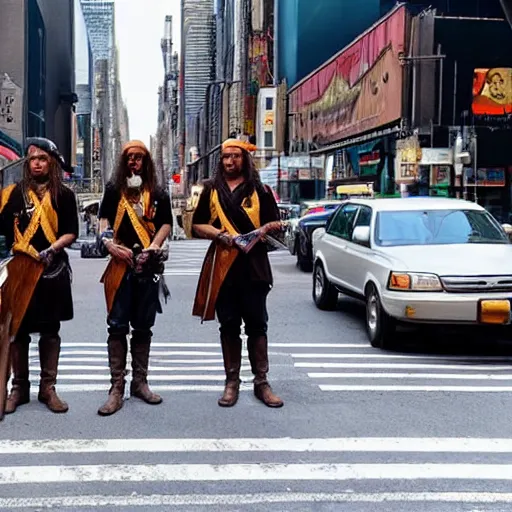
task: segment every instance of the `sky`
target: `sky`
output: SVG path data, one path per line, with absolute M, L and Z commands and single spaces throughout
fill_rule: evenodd
M 127 106 L 130 123 L 130 138 L 142 140 L 149 148 L 150 136 L 156 134 L 158 110 L 158 87 L 162 85 L 164 76 L 162 53 L 160 44 L 164 33 L 165 15 L 173 15 L 173 51 L 179 51 L 180 45 L 180 0 L 116 0 L 116 36 L 119 52 L 120 77 L 122 94 Z

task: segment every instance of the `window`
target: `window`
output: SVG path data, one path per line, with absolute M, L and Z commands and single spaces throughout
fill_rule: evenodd
M 372 209 L 370 207 L 366 206 L 360 206 L 359 213 L 355 223 L 354 227 L 359 226 L 369 227 L 371 222 L 372 213 Z
M 267 148 L 273 148 L 273 132 L 271 131 L 269 131 L 264 133 L 264 147 Z
M 273 98 L 271 97 L 267 97 L 265 100 L 266 104 L 265 109 L 270 111 L 273 110 Z
M 328 228 L 328 233 L 334 236 L 349 240 L 352 238 L 353 225 L 356 214 L 358 210 L 358 206 L 353 204 L 347 204 L 338 210 Z
M 500 228 L 499 224 L 487 212 L 475 210 L 432 210 L 430 211 L 392 211 L 380 212 L 377 219 L 376 234 L 376 243 L 381 246 L 430 245 L 479 243 L 492 244 L 505 244 L 509 243 L 507 238 Z

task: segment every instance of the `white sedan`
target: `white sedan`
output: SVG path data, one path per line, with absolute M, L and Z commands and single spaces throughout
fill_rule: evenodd
M 366 328 L 372 346 L 383 348 L 392 342 L 398 322 L 445 324 L 509 324 L 511 320 L 512 280 L 512 245 L 501 225 L 478 204 L 456 199 L 418 198 L 352 200 L 343 205 L 331 218 L 325 229 L 317 229 L 313 236 L 313 300 L 320 309 L 334 309 L 340 292 L 366 301 Z

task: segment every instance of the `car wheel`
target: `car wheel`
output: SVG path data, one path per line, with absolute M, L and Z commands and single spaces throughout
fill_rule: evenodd
M 301 245 L 299 242 L 297 245 L 297 264 L 300 270 L 304 272 L 310 272 L 314 269 L 313 268 L 312 262 L 307 259 L 307 256 L 302 255 Z
M 337 290 L 329 280 L 326 275 L 322 263 L 316 263 L 313 276 L 312 297 L 317 307 L 321 310 L 332 310 L 336 307 L 339 294 Z
M 376 348 L 385 349 L 392 346 L 396 332 L 396 321 L 386 313 L 382 307 L 381 301 L 377 289 L 372 283 L 368 288 L 366 294 L 366 328 L 368 337 L 371 345 Z

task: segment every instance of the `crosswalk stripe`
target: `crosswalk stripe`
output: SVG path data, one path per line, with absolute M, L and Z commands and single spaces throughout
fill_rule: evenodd
M 149 378 L 152 381 L 213 381 L 222 382 L 226 379 L 225 375 L 168 375 L 159 375 L 151 374 Z M 106 373 L 102 375 L 96 374 L 58 374 L 58 382 L 75 381 L 97 381 L 110 380 L 110 375 Z M 31 379 L 37 378 L 38 374 L 30 374 Z
M 177 385 L 171 384 L 167 385 L 151 384 L 151 390 L 160 392 L 173 391 L 196 392 L 218 392 L 224 390 L 224 385 Z M 105 384 L 90 384 L 86 383 L 80 384 L 63 384 L 57 383 L 57 389 L 59 393 L 89 392 L 102 391 L 100 392 L 108 391 L 108 384 L 106 381 Z M 245 386 L 243 382 L 239 391 L 252 390 L 252 383 Z M 37 396 L 37 390 L 33 389 L 31 392 L 32 396 Z M 60 376 L 57 380 L 60 381 Z
M 169 351 L 151 350 L 151 356 L 153 357 L 172 356 L 176 355 L 187 356 L 219 356 L 219 350 L 215 351 Z M 99 351 L 91 350 L 82 350 L 70 351 L 64 350 L 60 352 L 62 356 L 84 355 L 97 356 L 102 355 L 106 355 L 106 350 Z
M 296 368 L 312 368 L 335 369 L 339 369 L 343 368 L 348 369 L 437 369 L 467 371 L 511 371 L 511 366 L 470 365 L 466 365 L 434 364 L 425 364 L 415 363 L 411 364 L 405 363 L 318 363 L 307 362 L 303 363 L 293 363 Z
M 502 392 L 512 393 L 512 386 L 423 386 L 381 385 L 318 385 L 322 391 L 329 391 L 352 392 L 356 391 L 399 392 L 403 391 L 408 392 L 473 392 L 478 393 L 489 392 L 493 393 Z
M 314 347 L 321 348 L 366 348 L 365 345 L 354 343 L 297 343 L 293 342 L 291 343 L 269 342 L 269 348 L 310 348 Z M 216 347 L 220 350 L 220 342 L 151 342 L 151 349 L 160 348 L 170 348 L 174 347 L 189 348 L 201 348 Z M 61 348 L 64 349 L 76 347 L 91 348 L 95 348 L 95 347 L 107 349 L 106 341 L 104 342 L 82 342 L 74 343 L 68 342 L 62 343 Z
M 465 356 L 437 355 L 433 356 L 429 355 L 416 355 L 394 354 L 366 353 L 338 353 L 334 354 L 330 353 L 295 353 L 290 356 L 299 359 L 308 359 L 306 358 L 319 359 L 323 358 L 330 359 L 341 359 L 345 358 L 368 359 L 419 359 L 440 360 L 463 361 L 470 361 L 507 362 L 512 361 L 512 357 L 506 356 Z
M 106 353 L 101 357 L 61 357 L 59 360 L 59 368 L 61 363 L 81 362 L 90 363 L 96 362 L 108 364 L 108 358 Z M 173 358 L 168 361 L 174 364 L 208 364 L 223 363 L 223 358 L 218 358 L 198 359 L 177 359 Z M 157 356 L 153 355 L 149 358 L 155 362 L 164 362 Z M 35 355 L 34 358 L 35 359 L 39 356 Z
M 512 464 L 469 464 L 431 463 L 409 464 L 344 464 L 340 463 L 322 464 L 265 463 L 257 464 L 235 464 L 129 464 L 73 465 L 63 466 L 53 465 L 0 467 L 0 485 L 17 484 L 116 482 L 155 482 L 159 481 L 172 482 L 209 481 L 213 482 L 226 481 L 263 481 L 267 480 L 294 481 L 338 481 L 379 479 L 377 480 L 434 480 L 439 479 L 462 480 L 489 480 L 512 481 Z
M 409 492 L 365 493 L 348 492 L 344 493 L 306 493 L 289 492 L 285 493 L 223 494 L 210 494 L 206 495 L 192 494 L 112 495 L 114 496 L 96 495 L 49 497 L 33 498 L 0 498 L 0 508 L 9 510 L 19 508 L 66 508 L 73 509 L 85 507 L 131 507 L 140 506 L 153 507 L 176 506 L 235 506 L 259 504 L 310 503 L 395 503 L 400 502 L 484 504 L 505 504 L 512 503 L 512 493 L 486 492 L 425 492 L 413 493 Z
M 155 377 L 159 374 L 154 372 L 170 372 L 189 371 L 193 372 L 204 371 L 210 372 L 211 371 L 225 371 L 222 365 L 210 366 L 154 366 L 150 364 L 148 369 L 151 373 L 150 377 Z M 108 367 L 108 361 L 106 357 L 103 361 L 106 364 L 100 365 L 71 365 L 63 364 L 58 367 L 60 377 L 64 371 L 100 371 L 104 372 Z M 40 371 L 39 366 L 30 366 L 30 371 L 36 373 Z M 240 371 L 251 371 L 250 366 L 242 366 Z
M 501 381 L 512 380 L 512 375 L 471 374 L 445 374 L 423 373 L 343 373 L 308 373 L 308 376 L 312 378 L 324 379 L 328 378 L 339 379 L 344 379 L 348 378 L 353 379 L 422 379 L 445 380 L 497 380 Z
M 0 440 L 0 455 L 12 454 L 81 453 L 133 453 L 232 452 L 289 452 L 316 453 L 320 452 L 343 453 L 355 452 L 360 453 L 456 453 L 472 453 L 476 454 L 491 453 L 512 453 L 512 439 L 502 438 L 464 438 L 450 437 L 446 438 L 382 437 L 359 438 L 355 437 L 341 438 L 283 438 L 198 438 L 92 439 L 17 440 Z

